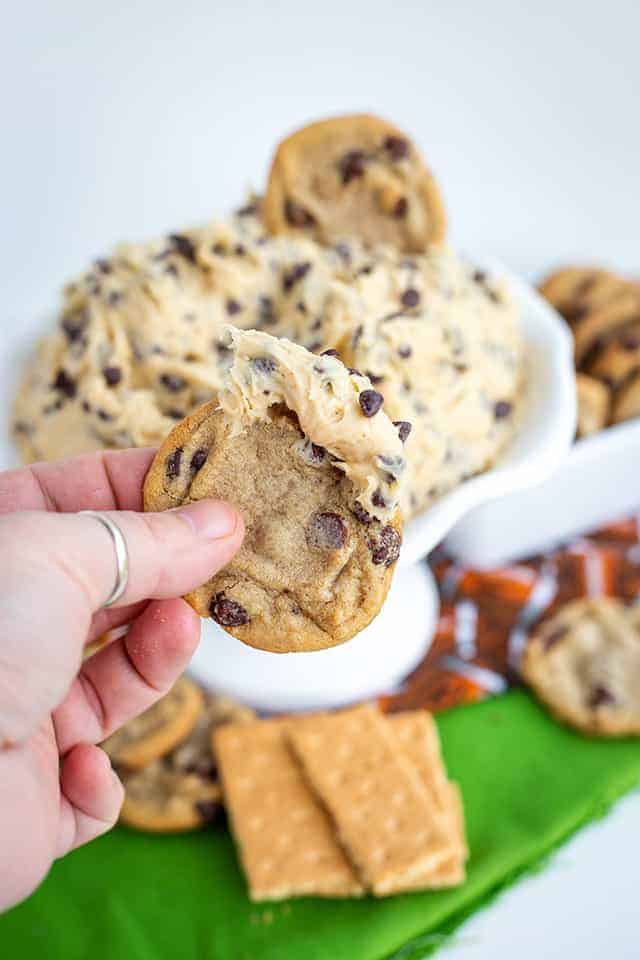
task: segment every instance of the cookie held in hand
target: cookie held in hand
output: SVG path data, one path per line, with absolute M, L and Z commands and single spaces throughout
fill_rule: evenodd
M 579 600 L 562 607 L 556 615 L 544 623 L 531 638 L 525 650 L 522 666 L 523 678 L 558 718 L 583 732 L 605 736 L 640 734 L 640 619 L 636 608 L 627 608 L 614 598 L 601 597 Z
M 274 233 L 291 231 L 304 233 L 323 243 L 331 243 L 350 236 L 358 236 L 368 245 L 387 243 L 407 252 L 418 252 L 444 239 L 446 223 L 444 209 L 438 188 L 415 146 L 407 136 L 391 124 L 375 116 L 365 114 L 332 118 L 311 124 L 295 132 L 279 145 L 272 164 L 264 205 L 264 217 L 267 228 Z
M 229 332 L 232 361 L 225 386 L 217 399 L 203 406 L 174 429 L 157 454 L 144 485 L 145 510 L 161 510 L 209 497 L 232 501 L 243 513 L 246 530 L 243 546 L 227 567 L 185 598 L 201 616 L 214 618 L 224 629 L 251 646 L 275 652 L 318 650 L 346 641 L 366 627 L 380 609 L 388 591 L 401 543 L 401 523 L 398 509 L 401 481 L 405 466 L 401 430 L 384 414 L 382 397 L 359 371 L 349 371 L 334 355 L 316 357 L 303 348 L 260 332 Z

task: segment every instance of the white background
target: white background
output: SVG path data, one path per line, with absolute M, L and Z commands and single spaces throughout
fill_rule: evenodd
M 0 31 L 0 273 L 2 296 L 0 324 L 0 419 L 5 419 L 16 371 L 16 347 L 37 330 L 64 280 L 121 239 L 141 237 L 205 218 L 239 202 L 247 185 L 261 186 L 275 139 L 308 119 L 337 112 L 369 110 L 386 115 L 416 136 L 443 187 L 455 245 L 497 258 L 531 279 L 560 261 L 591 260 L 640 274 L 640 5 L 636 2 L 517 2 L 509 0 L 377 3 L 372 0 L 218 3 L 213 0 L 16 2 L 3 8 Z M 447 955 L 451 960 L 567 958 L 637 958 L 637 905 L 640 805 L 636 795 L 622 804 L 606 822 L 589 830 L 558 854 L 551 869 L 520 885 L 465 926 Z M 0 466 L 11 455 L 0 439 Z

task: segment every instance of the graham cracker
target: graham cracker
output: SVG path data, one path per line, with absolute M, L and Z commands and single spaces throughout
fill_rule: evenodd
M 452 851 L 446 814 L 441 811 L 412 763 L 399 747 L 391 727 L 383 716 L 370 704 L 336 713 L 300 718 L 287 728 L 287 736 L 309 782 L 331 815 L 340 841 L 355 864 L 367 888 L 379 897 L 406 889 L 417 881 L 433 874 L 450 860 Z
M 349 860 L 338 843 L 329 817 L 308 786 L 288 747 L 285 736 L 288 721 L 276 719 L 220 726 L 213 734 L 213 746 L 220 771 L 228 814 L 248 883 L 251 901 L 283 899 L 293 895 L 308 895 L 338 897 L 362 896 L 364 890 Z

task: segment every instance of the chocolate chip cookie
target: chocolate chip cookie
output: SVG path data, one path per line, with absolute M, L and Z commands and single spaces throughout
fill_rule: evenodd
M 102 745 L 115 765 L 136 769 L 140 769 L 172 749 L 189 735 L 197 723 L 204 706 L 202 691 L 191 679 L 183 675 L 168 693 L 147 710 L 111 735 Z
M 611 394 L 607 385 L 594 378 L 578 372 L 576 376 L 577 402 L 578 406 L 578 422 L 577 433 L 579 437 L 584 437 L 600 431 L 607 425 L 611 403 Z
M 445 213 L 438 188 L 414 144 L 403 132 L 380 118 L 369 114 L 337 117 L 311 124 L 295 132 L 280 144 L 273 160 L 264 202 L 264 222 L 273 233 L 292 232 L 305 234 L 325 243 L 333 243 L 352 236 L 360 237 L 367 245 L 386 243 L 406 252 L 423 251 L 429 244 L 442 242 L 445 232 Z
M 612 423 L 620 423 L 633 418 L 640 417 L 640 373 L 636 373 L 621 386 L 614 399 L 611 420 Z
M 229 331 L 231 366 L 219 397 L 179 424 L 161 447 L 149 471 L 144 488 L 145 510 L 159 510 L 208 497 L 218 497 L 235 503 L 243 513 L 247 533 L 241 550 L 226 568 L 186 598 L 201 616 L 211 617 L 225 629 L 249 645 L 276 652 L 322 649 L 347 640 L 370 623 L 384 601 L 401 546 L 401 523 L 398 507 L 405 464 L 401 436 L 410 426 L 393 424 L 384 412 L 382 396 L 361 372 L 347 369 L 334 355 L 315 356 L 301 347 L 263 333 Z
M 624 289 L 626 281 L 616 274 L 602 268 L 582 266 L 571 266 L 556 270 L 539 283 L 539 289 L 542 294 L 572 326 L 594 310 L 602 307 L 614 300 Z
M 560 719 L 584 732 L 606 736 L 640 734 L 640 633 L 637 615 L 614 598 L 601 597 L 576 601 L 565 606 L 553 617 L 542 625 L 531 638 L 525 650 L 522 667 L 523 676 L 538 696 Z
M 213 732 L 218 726 L 228 723 L 244 723 L 256 718 L 253 711 L 225 697 L 205 694 L 205 705 L 196 725 L 186 739 L 169 753 L 138 771 L 120 771 L 125 790 L 125 798 L 120 818 L 123 823 L 142 831 L 168 833 L 181 832 L 201 827 L 215 820 L 221 810 L 222 794 L 212 743 Z
M 589 365 L 588 372 L 616 391 L 640 370 L 640 321 L 630 325 L 614 335 L 609 342 L 604 345 Z

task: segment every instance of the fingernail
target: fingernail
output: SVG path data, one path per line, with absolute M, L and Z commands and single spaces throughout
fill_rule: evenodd
M 222 501 L 203 500 L 180 508 L 177 512 L 191 527 L 196 535 L 208 539 L 219 539 L 227 537 L 234 533 L 238 520 L 237 512 L 233 506 Z

